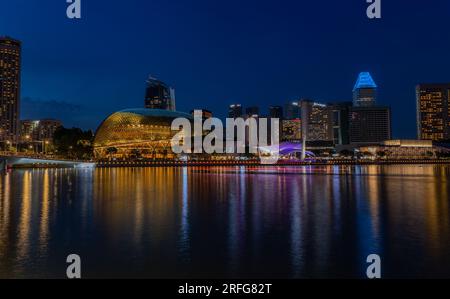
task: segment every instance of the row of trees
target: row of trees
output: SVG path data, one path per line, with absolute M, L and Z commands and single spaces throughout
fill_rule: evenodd
M 89 160 L 93 158 L 93 143 L 94 135 L 92 131 L 84 131 L 79 128 L 70 128 L 59 127 L 55 132 L 53 141 L 56 155 L 66 158 L 81 160 Z

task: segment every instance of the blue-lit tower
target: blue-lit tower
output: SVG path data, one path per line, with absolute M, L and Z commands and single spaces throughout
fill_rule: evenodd
M 353 90 L 353 105 L 356 107 L 372 107 L 376 105 L 377 90 L 377 86 L 369 72 L 361 72 L 359 75 L 356 83 Z

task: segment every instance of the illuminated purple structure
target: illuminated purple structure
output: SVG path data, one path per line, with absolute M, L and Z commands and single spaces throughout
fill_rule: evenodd
M 277 147 L 272 145 L 272 146 L 261 147 L 259 148 L 260 152 L 265 153 L 275 153 L 279 148 L 279 153 L 281 156 L 285 156 L 297 153 L 301 153 L 302 151 L 302 144 L 300 143 L 284 142 L 279 145 L 278 149 Z M 308 151 L 306 151 L 306 156 L 309 157 L 315 157 L 315 153 Z

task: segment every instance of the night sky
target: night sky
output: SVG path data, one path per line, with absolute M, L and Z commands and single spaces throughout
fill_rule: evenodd
M 450 82 L 450 0 L 382 0 L 382 20 L 369 20 L 365 12 L 368 5 L 365 0 L 276 1 L 272 0 L 131 0 L 124 1 L 98 0 L 82 0 L 82 20 L 68 20 L 65 13 L 67 5 L 65 0 L 0 0 L 0 35 L 7 35 L 23 41 L 22 118 L 37 118 L 52 117 L 62 119 L 66 125 L 94 129 L 109 113 L 126 108 L 142 107 L 146 79 L 150 73 L 176 88 L 178 111 L 188 111 L 194 108 L 208 108 L 220 117 L 226 116 L 228 104 L 239 102 L 245 106 L 260 105 L 266 113 L 268 105 L 285 103 L 303 97 L 325 102 L 351 100 L 353 86 L 360 71 L 370 71 L 379 87 L 379 103 L 392 106 L 394 137 L 416 138 L 415 107 L 415 84 L 422 82 Z

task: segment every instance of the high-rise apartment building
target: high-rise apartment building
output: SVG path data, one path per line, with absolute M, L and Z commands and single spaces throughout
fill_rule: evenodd
M 7 37 L 0 37 L 0 140 L 13 142 L 17 140 L 19 128 L 20 89 L 21 77 L 21 42 Z

